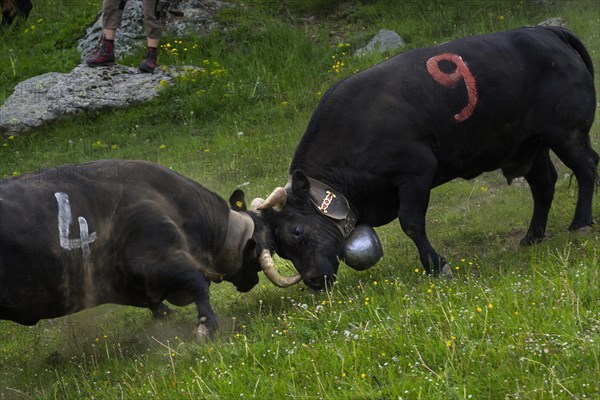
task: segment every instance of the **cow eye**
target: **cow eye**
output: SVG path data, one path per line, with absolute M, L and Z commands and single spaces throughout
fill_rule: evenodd
M 303 228 L 300 226 L 295 226 L 292 232 L 295 237 L 298 238 L 301 236 L 303 232 Z

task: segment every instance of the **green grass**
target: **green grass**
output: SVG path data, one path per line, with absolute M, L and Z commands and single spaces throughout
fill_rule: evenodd
M 221 325 L 216 339 L 203 345 L 192 342 L 194 307 L 181 308 L 167 321 L 154 321 L 147 310 L 108 305 L 26 327 L 0 320 L 0 399 L 277 398 L 306 399 L 597 399 L 600 395 L 600 233 L 596 226 L 588 236 L 565 232 L 574 210 L 576 184 L 562 165 L 548 228 L 549 238 L 537 247 L 519 248 L 533 207 L 527 184 L 518 181 L 507 187 L 499 173 L 489 173 L 471 181 L 455 181 L 433 190 L 427 228 L 433 244 L 450 260 L 456 278 L 450 281 L 427 277 L 420 268 L 416 251 L 396 222 L 378 229 L 386 254 L 377 267 L 360 273 L 342 265 L 338 282 L 331 292 L 315 293 L 299 285 L 282 291 L 263 281 L 248 294 L 239 294 L 229 284 L 213 285 L 211 299 Z M 534 24 L 550 17 L 562 16 L 588 47 L 596 66 L 600 65 L 600 7 L 593 1 L 574 1 L 539 5 L 532 1 L 408 2 L 392 1 L 246 1 L 247 10 L 225 9 L 217 18 L 225 29 L 203 37 L 163 37 L 160 63 L 204 66 L 206 74 L 187 74 L 154 101 L 132 108 L 73 116 L 24 136 L 0 138 L 0 177 L 7 177 L 46 167 L 105 158 L 135 158 L 159 162 L 195 179 L 226 197 L 239 184 L 251 196 L 265 196 L 274 186 L 284 184 L 292 153 L 322 93 L 339 78 L 380 61 L 388 55 L 354 58 L 349 55 L 381 28 L 395 29 L 407 40 L 407 49 L 435 44 L 462 36 Z M 67 71 L 79 63 L 75 42 L 101 6 L 98 0 L 72 6 L 67 2 L 37 3 L 27 24 L 0 35 L 0 102 L 10 95 L 16 82 L 50 71 Z M 136 66 L 144 51 L 140 49 L 119 62 Z M 600 129 L 597 121 L 591 134 L 595 150 L 600 149 Z M 593 215 L 599 219 L 597 195 Z

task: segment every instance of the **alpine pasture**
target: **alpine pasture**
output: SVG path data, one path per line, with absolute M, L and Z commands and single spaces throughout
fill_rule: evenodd
M 527 228 L 533 205 L 526 181 L 518 180 L 508 186 L 499 172 L 489 173 L 470 181 L 456 180 L 433 190 L 428 216 L 428 231 L 431 241 L 444 252 L 453 270 L 454 280 L 428 277 L 421 269 L 416 249 L 395 222 L 377 229 L 386 252 L 380 264 L 361 273 L 342 265 L 334 289 L 315 293 L 302 284 L 278 290 L 265 279 L 249 293 L 239 293 L 227 282 L 211 286 L 211 301 L 221 324 L 215 340 L 195 344 L 189 324 L 195 320 L 195 307 L 176 308 L 177 313 L 166 320 L 152 320 L 149 310 L 108 305 L 27 327 L 0 320 L 0 399 L 241 399 L 245 398 L 336 399 L 596 399 L 600 398 L 600 229 L 597 224 L 587 235 L 568 232 L 578 188 L 569 170 L 557 162 L 559 177 L 545 242 L 527 248 L 517 245 Z M 352 55 L 383 27 L 398 32 L 408 44 L 401 51 L 435 44 L 468 35 L 505 30 L 561 17 L 586 46 L 598 72 L 600 64 L 600 5 L 594 1 L 442 1 L 233 0 L 215 16 L 220 28 L 209 34 L 161 38 L 159 65 L 196 65 L 205 70 L 182 75 L 173 86 L 163 85 L 159 98 L 132 108 L 80 114 L 22 136 L 8 135 L 0 138 L 0 177 L 5 178 L 63 164 L 110 158 L 144 159 L 160 163 L 199 182 L 226 198 L 240 186 L 250 198 L 268 195 L 273 188 L 286 183 L 290 158 L 321 95 L 334 81 L 391 56 L 387 54 Z M 0 32 L 0 103 L 6 99 L 19 81 L 51 71 L 67 72 L 80 62 L 76 42 L 101 9 L 101 0 L 39 1 L 26 22 Z M 146 50 L 141 47 L 118 62 L 136 67 Z M 600 151 L 599 112 L 591 133 L 594 150 Z M 291 265 L 278 258 L 278 270 L 291 275 Z M 593 213 L 600 220 L 600 200 L 596 194 Z M 596 88 L 600 87 L 600 73 L 595 73 Z

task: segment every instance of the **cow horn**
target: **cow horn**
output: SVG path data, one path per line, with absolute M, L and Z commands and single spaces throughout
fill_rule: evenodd
M 274 261 L 268 249 L 264 249 L 260 257 L 259 262 L 261 267 L 266 277 L 275 285 L 281 288 L 285 288 L 296 284 L 302 280 L 300 273 L 291 277 L 282 276 L 275 268 Z
M 252 200 L 250 206 L 250 210 L 255 211 L 257 211 L 260 206 L 265 202 L 265 199 L 261 198 L 256 198 Z
M 281 187 L 277 187 L 267 198 L 261 205 L 257 207 L 257 210 L 262 210 L 271 208 L 276 207 L 282 207 L 285 203 L 287 197 L 287 193 L 285 189 Z

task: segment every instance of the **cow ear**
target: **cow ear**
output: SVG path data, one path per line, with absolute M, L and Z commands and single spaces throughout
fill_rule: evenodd
M 305 173 L 301 170 L 295 170 L 292 175 L 292 194 L 298 198 L 308 198 L 310 194 L 310 183 Z
M 229 199 L 230 206 L 232 210 L 237 211 L 246 211 L 247 209 L 245 199 L 245 195 L 243 191 L 239 189 L 236 189 L 232 194 Z

